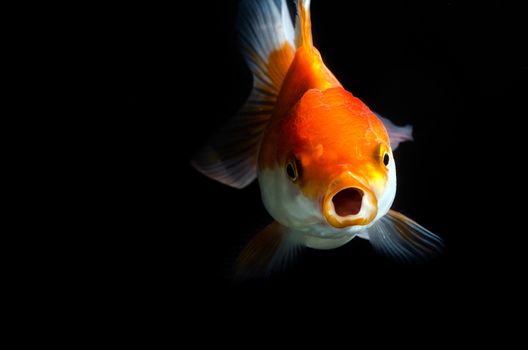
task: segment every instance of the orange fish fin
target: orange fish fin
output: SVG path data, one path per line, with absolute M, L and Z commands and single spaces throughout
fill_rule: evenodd
M 244 0 L 240 6 L 238 28 L 242 51 L 249 67 L 253 74 L 253 89 L 245 104 L 234 118 L 223 128 L 210 139 L 207 145 L 192 158 L 191 163 L 198 171 L 209 177 L 227 185 L 237 188 L 243 188 L 250 184 L 256 177 L 257 154 L 261 138 L 273 111 L 282 83 L 294 56 L 294 33 L 290 15 L 285 0 L 279 0 L 280 7 L 275 0 Z
M 287 268 L 294 260 L 304 245 L 303 237 L 301 233 L 293 231 L 283 226 L 276 222 L 273 222 L 251 240 L 238 257 L 235 270 L 235 277 L 239 279 L 249 278 L 264 277 L 268 275 L 273 271 Z
M 297 0 L 297 13 L 295 29 L 295 42 L 297 49 L 303 46 L 307 47 L 311 47 L 313 46 L 311 26 L 310 9 L 310 4 L 311 0 Z
M 398 147 L 401 142 L 413 141 L 413 129 L 412 125 L 406 125 L 401 127 L 397 126 L 391 121 L 389 119 L 382 117 L 379 113 L 374 112 L 375 115 L 381 120 L 385 127 L 389 136 L 391 148 L 394 150 Z
M 373 225 L 367 229 L 368 235 L 362 235 L 363 238 L 368 238 L 374 248 L 377 252 L 390 257 L 399 262 L 424 262 L 432 258 L 441 254 L 444 246 L 441 238 L 434 234 L 406 216 L 396 211 L 390 210 L 385 216 L 380 219 Z
M 294 58 L 289 68 L 283 83 L 274 113 L 277 116 L 284 116 L 299 100 L 303 96 L 305 92 L 311 89 L 325 90 L 334 87 L 343 87 L 330 70 L 326 67 L 318 50 L 314 47 L 312 37 L 310 14 L 310 0 L 297 0 L 297 12 L 295 30 L 295 45 L 296 49 Z

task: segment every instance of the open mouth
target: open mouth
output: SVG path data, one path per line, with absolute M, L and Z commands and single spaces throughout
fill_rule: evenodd
M 362 203 L 363 193 L 360 189 L 354 188 L 347 188 L 340 191 L 333 196 L 332 200 L 336 214 L 342 217 L 352 215 L 356 215 L 360 212 Z

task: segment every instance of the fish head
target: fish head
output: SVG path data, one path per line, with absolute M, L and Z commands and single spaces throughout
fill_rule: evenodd
M 262 141 L 259 162 L 259 181 L 264 203 L 272 216 L 284 225 L 301 230 L 318 225 L 319 234 L 357 233 L 372 224 L 390 210 L 396 191 L 396 170 L 388 135 L 382 122 L 360 100 L 340 87 L 326 90 L 308 90 L 284 118 L 270 127 Z

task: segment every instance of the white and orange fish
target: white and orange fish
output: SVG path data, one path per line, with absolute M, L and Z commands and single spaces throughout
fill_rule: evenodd
M 297 20 L 294 28 L 285 0 L 246 0 L 241 3 L 239 18 L 239 31 L 244 56 L 253 74 L 253 89 L 246 103 L 235 117 L 211 139 L 208 145 L 193 157 L 192 163 L 195 168 L 207 176 L 235 188 L 243 188 L 258 178 L 264 205 L 275 221 L 255 237 L 243 251 L 238 260 L 238 272 L 243 273 L 257 273 L 269 271 L 284 264 L 302 246 L 320 249 L 330 249 L 342 246 L 357 236 L 369 240 L 376 251 L 400 260 L 410 261 L 424 259 L 438 254 L 443 246 L 440 238 L 407 217 L 390 209 L 396 193 L 396 170 L 393 153 L 399 142 L 412 139 L 412 127 L 399 127 L 373 113 L 365 104 L 345 89 L 326 66 L 312 41 L 309 0 L 297 0 Z

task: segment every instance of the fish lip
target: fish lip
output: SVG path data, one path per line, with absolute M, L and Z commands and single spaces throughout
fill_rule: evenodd
M 328 224 L 336 228 L 344 228 L 354 226 L 366 226 L 374 220 L 377 214 L 378 206 L 377 199 L 373 192 L 353 175 L 352 173 L 348 172 L 335 180 L 330 186 L 322 201 L 322 209 L 324 218 Z M 339 192 L 348 188 L 358 189 L 364 192 L 363 194 L 360 212 L 354 215 L 340 216 L 336 213 L 332 198 Z

